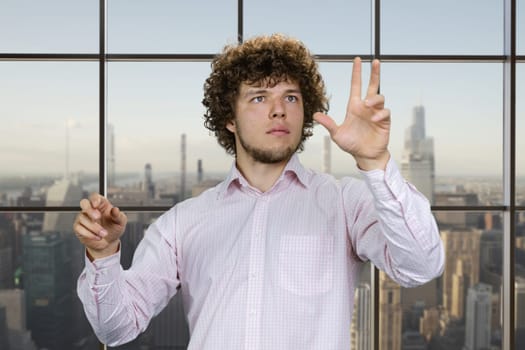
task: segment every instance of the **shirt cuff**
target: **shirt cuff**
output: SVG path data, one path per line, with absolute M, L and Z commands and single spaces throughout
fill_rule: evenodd
M 402 176 L 395 162 L 391 157 L 388 162 L 385 170 L 377 169 L 368 171 L 360 170 L 359 171 L 364 177 L 365 181 L 376 199 L 381 200 L 389 200 L 398 198 L 401 193 L 406 182 Z
M 87 274 L 86 275 L 88 283 L 91 287 L 108 284 L 115 281 L 121 269 L 120 260 L 120 250 L 117 252 L 109 256 L 91 261 L 89 259 L 86 252 L 85 255 L 85 265 Z

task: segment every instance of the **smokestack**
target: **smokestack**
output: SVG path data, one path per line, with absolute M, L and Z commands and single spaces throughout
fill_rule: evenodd
M 198 183 L 202 182 L 203 178 L 203 174 L 202 161 L 201 159 L 198 159 L 197 164 L 197 181 Z
M 181 173 L 180 194 L 180 199 L 183 200 L 185 199 L 186 187 L 186 134 L 182 134 L 181 137 Z

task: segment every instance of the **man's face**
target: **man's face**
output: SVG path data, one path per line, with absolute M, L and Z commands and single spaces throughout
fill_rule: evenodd
M 238 159 L 250 158 L 254 161 L 264 163 L 278 163 L 288 161 L 298 148 L 301 140 L 304 118 L 303 102 L 299 87 L 295 82 L 283 81 L 270 88 L 264 84 L 257 84 L 249 85 L 242 82 L 235 105 L 235 119 L 227 125 L 228 130 L 235 134 L 236 148 L 236 155 Z

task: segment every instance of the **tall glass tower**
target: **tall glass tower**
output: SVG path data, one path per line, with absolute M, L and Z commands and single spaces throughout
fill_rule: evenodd
M 413 110 L 413 118 L 412 125 L 407 128 L 405 132 L 405 140 L 403 154 L 401 164 L 401 171 L 404 177 L 415 186 L 421 193 L 425 195 L 431 204 L 433 204 L 434 198 L 435 169 L 434 166 L 434 147 L 433 138 L 426 137 L 425 126 L 425 110 L 423 106 L 415 106 Z
M 469 288 L 467 299 L 466 321 L 465 350 L 489 349 L 491 345 L 491 329 L 492 295 L 492 286 L 482 283 L 481 283 Z

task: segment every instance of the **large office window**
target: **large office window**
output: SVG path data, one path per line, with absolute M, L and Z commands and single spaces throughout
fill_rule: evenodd
M 102 346 L 93 334 L 76 295 L 76 280 L 84 265 L 84 251 L 71 230 L 79 200 L 94 191 L 103 193 L 128 213 L 129 221 L 122 243 L 122 265 L 130 266 L 133 253 L 149 224 L 168 208 L 222 181 L 233 162 L 203 125 L 202 89 L 213 58 L 225 45 L 236 43 L 254 35 L 281 32 L 300 38 L 316 55 L 330 98 L 330 115 L 340 123 L 344 117 L 354 56 L 362 56 L 364 82 L 368 81 L 371 58 L 382 59 L 381 92 L 393 114 L 389 150 L 404 175 L 430 200 L 446 251 L 446 267 L 441 277 L 416 289 L 404 289 L 368 264 L 356 288 L 354 316 L 350 328 L 353 350 L 454 349 L 520 349 L 525 347 L 524 297 L 525 265 L 525 168 L 525 82 L 525 1 L 521 0 L 490 1 L 482 0 L 426 2 L 365 0 L 313 2 L 295 1 L 128 1 L 124 0 L 77 2 L 57 0 L 43 2 L 26 0 L 0 2 L 0 267 L 0 349 L 92 350 Z M 186 349 L 189 334 L 180 297 L 176 296 L 138 339 L 115 349 Z M 359 176 L 353 159 L 329 141 L 328 133 L 318 125 L 299 157 L 306 167 L 340 176 Z

